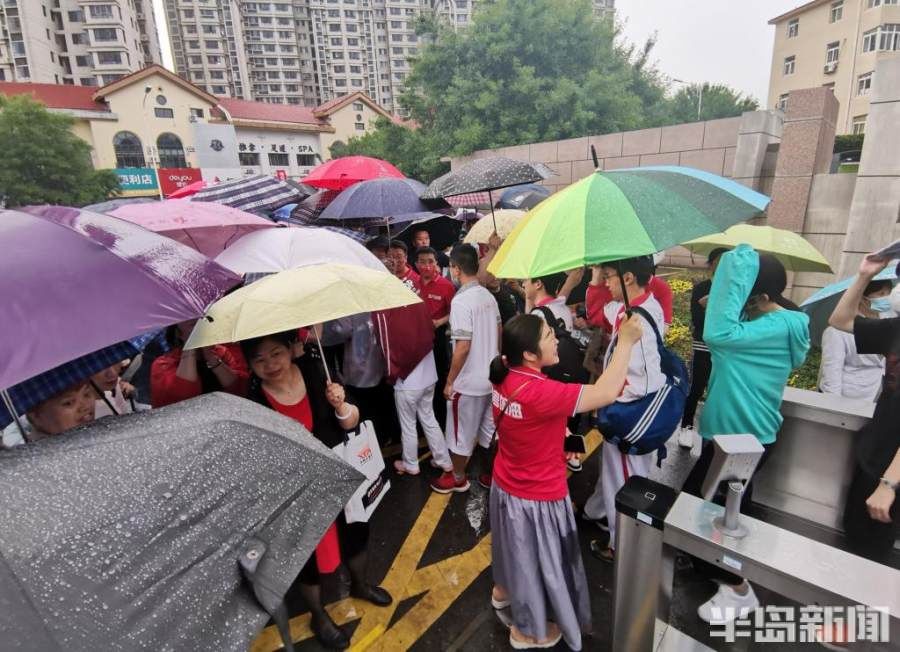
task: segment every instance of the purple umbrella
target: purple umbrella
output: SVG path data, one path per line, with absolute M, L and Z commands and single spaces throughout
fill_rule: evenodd
M 4 336 L 0 342 L 0 389 L 7 388 L 70 360 L 143 333 L 201 316 L 209 305 L 241 280 L 238 276 L 188 247 L 138 226 L 113 217 L 68 207 L 40 206 L 19 211 L 1 210 L 0 220 L 0 294 L 4 303 Z

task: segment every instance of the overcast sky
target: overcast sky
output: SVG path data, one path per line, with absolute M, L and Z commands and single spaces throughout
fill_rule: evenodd
M 652 55 L 659 69 L 668 76 L 694 82 L 724 83 L 756 98 L 762 105 L 766 103 L 774 30 L 767 20 L 802 4 L 804 0 L 616 0 L 617 15 L 625 24 L 624 36 L 630 41 L 641 45 L 655 31 L 658 40 Z M 162 45 L 164 65 L 171 69 L 172 65 L 162 0 L 153 0 Z

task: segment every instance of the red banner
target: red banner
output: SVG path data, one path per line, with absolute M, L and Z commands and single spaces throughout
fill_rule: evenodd
M 200 168 L 160 168 L 158 171 L 159 183 L 163 196 L 166 197 L 177 190 L 195 182 L 203 180 Z

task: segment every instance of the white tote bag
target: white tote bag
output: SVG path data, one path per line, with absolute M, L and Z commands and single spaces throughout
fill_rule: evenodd
M 345 507 L 345 518 L 348 523 L 368 521 L 390 487 L 390 483 L 385 472 L 385 465 L 372 421 L 361 422 L 355 431 L 348 432 L 346 441 L 334 447 L 333 451 L 346 462 L 352 466 L 366 477 L 366 481 L 355 492 Z

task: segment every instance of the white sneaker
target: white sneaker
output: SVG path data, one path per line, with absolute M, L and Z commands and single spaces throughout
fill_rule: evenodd
M 698 607 L 698 616 L 706 622 L 712 625 L 723 625 L 738 618 L 744 619 L 760 605 L 752 586 L 749 586 L 747 594 L 742 595 L 726 584 L 721 584 L 718 590 L 709 600 Z
M 695 440 L 695 432 L 693 428 L 689 426 L 687 427 L 683 427 L 678 430 L 677 441 L 679 446 L 685 448 L 692 448 Z

